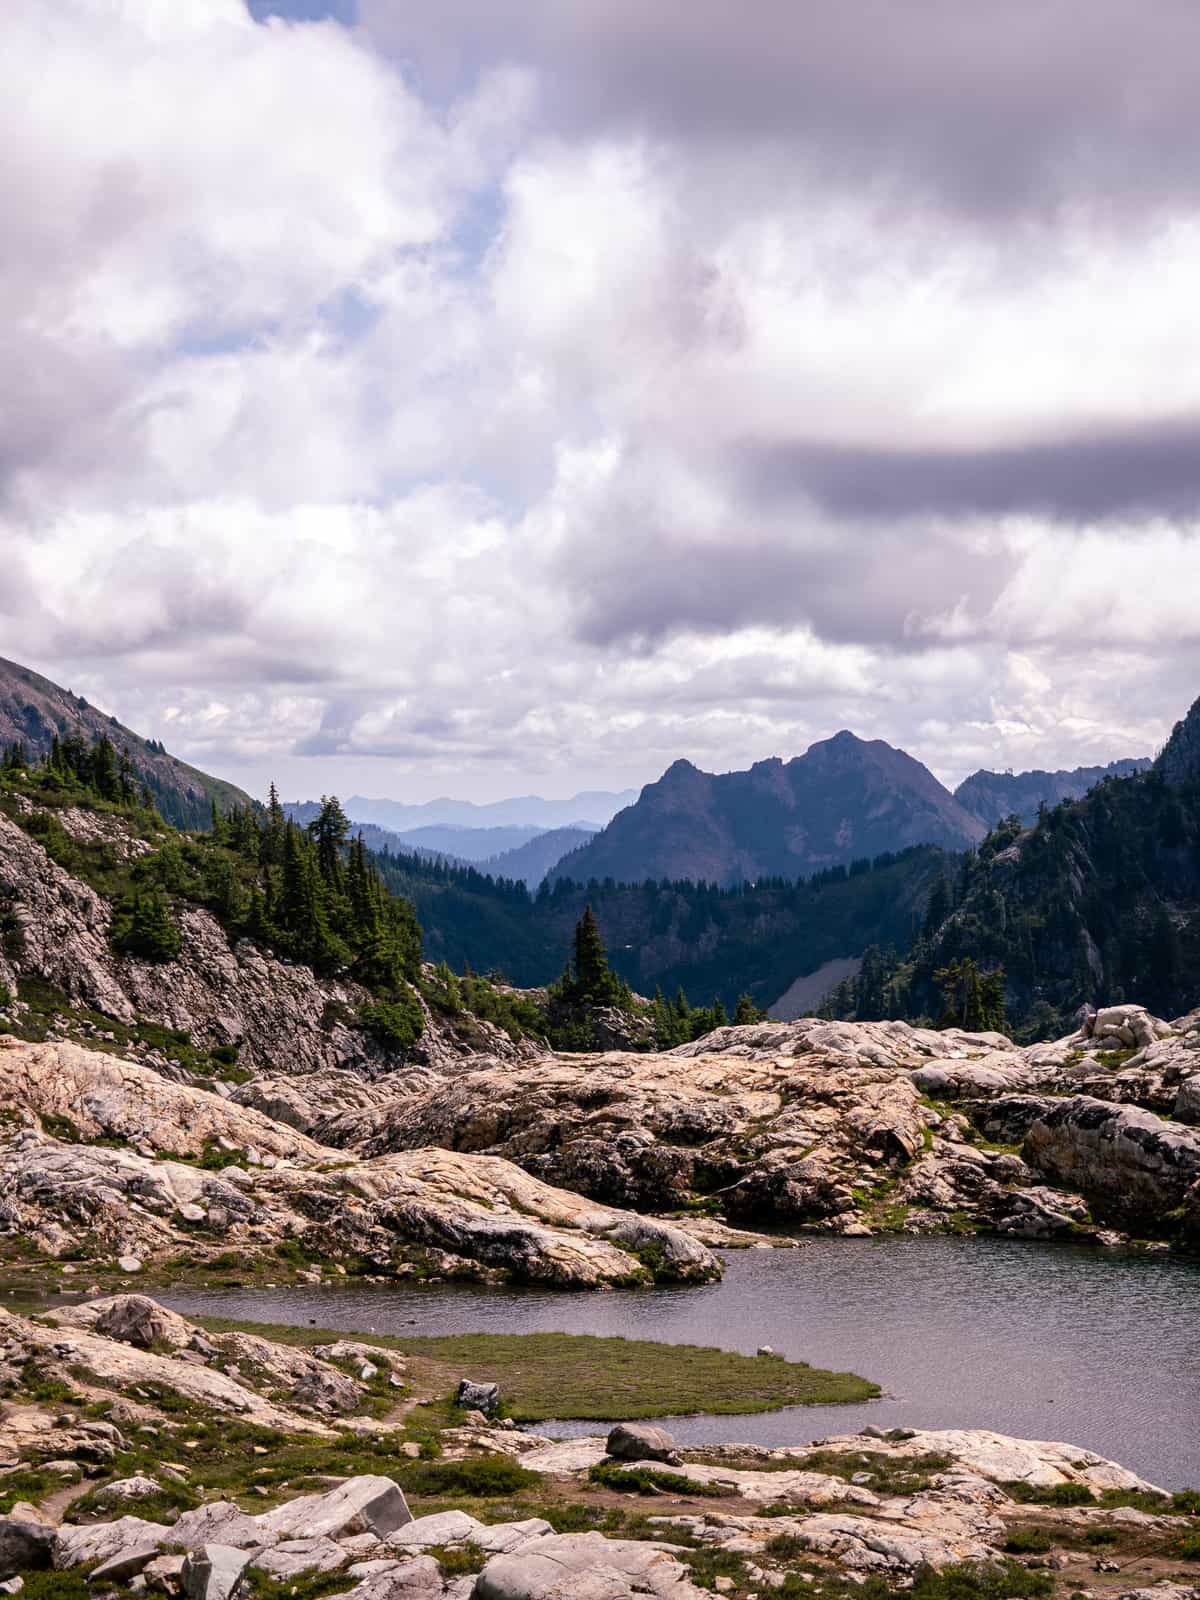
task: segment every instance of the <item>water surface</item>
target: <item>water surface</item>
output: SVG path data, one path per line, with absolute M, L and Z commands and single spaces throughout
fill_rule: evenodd
M 864 1426 L 984 1427 L 1020 1437 L 1064 1440 L 1090 1447 L 1169 1487 L 1200 1483 L 1200 1264 L 1162 1256 L 970 1238 L 814 1240 L 799 1250 L 732 1252 L 722 1283 L 700 1288 L 567 1293 L 534 1289 L 350 1284 L 315 1287 L 188 1290 L 159 1297 L 183 1312 L 403 1335 L 554 1330 L 705 1344 L 751 1353 L 762 1343 L 821 1367 L 855 1371 L 884 1387 L 882 1400 L 851 1405 L 790 1408 L 760 1415 L 680 1418 L 667 1424 L 683 1443 L 741 1440 L 785 1446 Z M 595 1431 L 597 1425 L 561 1423 L 546 1429 L 559 1434 Z

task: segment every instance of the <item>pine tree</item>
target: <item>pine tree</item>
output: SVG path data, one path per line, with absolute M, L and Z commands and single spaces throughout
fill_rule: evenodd
M 752 1024 L 759 1020 L 759 1013 L 748 994 L 744 992 L 737 999 L 733 1020 L 734 1025 L 742 1026 Z
M 121 797 L 115 749 L 107 735 L 102 735 L 96 742 L 90 754 L 90 773 L 91 785 L 100 797 L 106 800 L 115 801 Z
M 269 788 L 266 822 L 261 834 L 260 847 L 260 860 L 264 866 L 279 866 L 283 864 L 286 820 L 276 787 L 273 781 Z
M 114 918 L 110 939 L 114 948 L 156 962 L 164 962 L 174 959 L 181 947 L 181 935 L 172 917 L 168 903 L 160 888 L 156 887 L 138 894 L 119 910 Z
M 319 815 L 309 824 L 309 832 L 316 844 L 318 866 L 322 879 L 331 895 L 338 896 L 344 892 L 345 872 L 342 859 L 342 850 L 350 828 L 350 823 L 336 796 L 322 796 Z
M 589 902 L 575 928 L 574 947 L 573 1000 L 608 1005 L 622 998 L 622 985 L 610 967 L 593 910 Z

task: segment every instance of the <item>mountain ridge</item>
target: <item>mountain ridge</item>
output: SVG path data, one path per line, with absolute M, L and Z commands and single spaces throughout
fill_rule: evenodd
M 982 840 L 986 828 L 917 759 L 881 740 L 865 741 L 844 729 L 788 761 L 772 756 L 740 772 L 709 774 L 681 757 L 590 842 L 560 861 L 553 876 L 635 882 L 651 879 L 706 881 L 727 885 L 764 876 L 795 877 L 925 842 L 960 851 Z
M 1065 800 L 1078 798 L 1107 777 L 1124 778 L 1146 770 L 1152 765 L 1151 757 L 1118 759 L 1107 764 L 1052 771 L 1033 769 L 1018 773 L 980 769 L 968 776 L 954 791 L 955 799 L 987 826 L 994 826 L 1007 816 L 1016 815 L 1030 825 L 1036 820 L 1040 805 L 1054 806 Z
M 214 801 L 223 812 L 234 805 L 254 805 L 252 798 L 227 780 L 216 778 L 169 754 L 159 741 L 147 739 L 77 695 L 19 663 L 0 657 L 0 744 L 22 744 L 29 758 L 45 756 L 55 738 L 80 737 L 90 746 L 103 736 L 109 738 L 119 752 L 127 751 L 139 781 L 146 783 L 164 820 L 182 828 L 207 828 Z

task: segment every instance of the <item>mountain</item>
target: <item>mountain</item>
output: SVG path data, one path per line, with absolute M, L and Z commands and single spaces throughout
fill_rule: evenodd
M 403 849 L 414 848 L 471 862 L 483 862 L 520 848 L 542 836 L 546 830 L 531 826 L 498 826 L 476 827 L 447 824 L 425 826 L 400 831 L 389 830 L 394 841 L 393 848 Z
M 654 879 L 704 881 L 727 885 L 769 876 L 793 878 L 827 867 L 927 843 L 958 851 L 979 842 L 986 830 L 919 761 L 881 741 L 865 741 L 844 730 L 786 763 L 777 757 L 757 763 L 749 771 L 712 775 L 681 759 L 589 843 L 560 862 L 554 876 L 627 882 Z
M 571 828 L 548 830 L 527 826 L 473 828 L 451 824 L 398 831 L 364 820 L 348 809 L 354 834 L 361 834 L 368 849 L 373 851 L 410 852 L 429 858 L 442 858 L 455 863 L 476 863 L 493 876 L 519 878 L 535 887 L 563 855 L 587 842 L 597 829 L 586 824 Z M 315 819 L 321 809 L 317 802 L 285 802 L 284 811 L 303 826 Z
M 445 797 L 414 805 L 391 800 L 352 796 L 345 804 L 346 812 L 357 820 L 373 823 L 400 832 L 430 825 L 451 825 L 472 828 L 514 826 L 548 830 L 573 826 L 603 826 L 615 813 L 636 799 L 636 790 L 617 792 L 583 791 L 566 800 L 548 800 L 535 794 L 482 804 Z
M 588 842 L 593 836 L 595 830 L 582 828 L 562 828 L 542 832 L 523 844 L 480 862 L 482 869 L 495 877 L 523 881 L 531 890 L 535 889 L 564 856 Z
M 0 744 L 22 743 L 29 758 L 47 753 L 54 738 L 81 737 L 89 746 L 106 735 L 119 751 L 127 751 L 138 779 L 148 786 L 164 819 L 181 828 L 207 828 L 214 800 L 222 810 L 253 803 L 249 796 L 231 784 L 203 773 L 166 752 L 160 741 L 147 740 L 78 696 L 19 664 L 0 658 Z
M 445 860 L 455 865 L 467 865 L 466 859 L 413 841 L 404 836 L 374 824 L 362 822 L 352 819 L 351 836 L 361 836 L 367 849 L 373 852 L 410 852 L 430 860 Z M 299 825 L 305 827 L 316 819 L 321 809 L 319 802 L 283 802 L 283 811 Z
M 993 827 L 1003 818 L 1017 814 L 1027 825 L 1034 822 L 1042 805 L 1052 806 L 1083 795 L 1106 777 L 1125 778 L 1148 769 L 1152 764 L 1150 758 L 1126 758 L 1108 764 L 1049 772 L 1038 769 L 1017 774 L 978 770 L 962 782 L 954 792 L 955 799 L 988 827 Z

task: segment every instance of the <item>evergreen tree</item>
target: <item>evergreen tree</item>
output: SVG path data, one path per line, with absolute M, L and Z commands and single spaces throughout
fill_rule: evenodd
M 110 939 L 114 948 L 156 962 L 170 961 L 177 956 L 181 947 L 181 935 L 172 917 L 166 897 L 159 888 L 155 887 L 136 895 L 118 910 L 114 918 Z
M 265 826 L 262 831 L 260 843 L 260 860 L 264 866 L 281 866 L 284 858 L 285 826 L 286 820 L 276 787 L 273 781 L 270 785 Z
M 339 896 L 344 892 L 345 872 L 342 856 L 343 847 L 349 833 L 350 823 L 336 796 L 322 796 L 319 814 L 309 825 L 309 831 L 316 845 L 318 868 L 322 879 L 331 895 Z
M 760 1014 L 747 993 L 743 992 L 738 997 L 733 1018 L 734 1025 L 747 1025 L 752 1024 L 760 1020 Z
M 598 1004 L 619 1003 L 623 996 L 623 986 L 610 967 L 593 910 L 589 902 L 575 928 L 574 941 L 574 966 L 571 998 L 577 1001 Z

